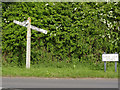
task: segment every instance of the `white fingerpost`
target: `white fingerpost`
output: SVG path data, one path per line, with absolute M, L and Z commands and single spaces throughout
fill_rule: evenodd
M 29 16 L 28 19 L 29 23 L 28 21 L 27 32 L 27 45 L 26 50 L 27 48 L 26 55 L 26 68 L 30 68 L 30 60 L 31 48 L 31 31 L 30 27 L 31 23 L 31 18 Z
M 27 48 L 26 53 L 26 68 L 30 68 L 30 61 L 31 47 L 31 29 L 35 30 L 39 32 L 41 32 L 45 34 L 49 33 L 48 32 L 47 30 L 42 29 L 35 26 L 32 26 L 31 23 L 31 19 L 29 16 L 27 21 L 25 21 L 21 22 L 16 20 L 13 20 L 13 23 L 17 24 L 21 26 L 27 27 L 27 45 L 26 50 Z

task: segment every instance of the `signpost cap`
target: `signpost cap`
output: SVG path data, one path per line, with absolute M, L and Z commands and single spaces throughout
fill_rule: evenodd
M 31 18 L 29 17 L 28 18 L 28 19 L 31 23 Z
M 106 54 L 106 52 L 103 53 Z

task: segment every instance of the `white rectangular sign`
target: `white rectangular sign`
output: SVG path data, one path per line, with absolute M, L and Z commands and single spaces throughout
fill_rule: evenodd
M 26 21 L 20 22 L 16 20 L 12 21 L 16 24 L 26 27 L 28 26 L 27 23 L 28 25 L 28 20 Z M 30 28 L 37 31 L 41 32 L 45 34 L 47 34 L 48 31 L 43 29 L 41 29 L 31 25 Z
M 102 61 L 119 61 L 119 57 L 118 54 L 102 54 Z

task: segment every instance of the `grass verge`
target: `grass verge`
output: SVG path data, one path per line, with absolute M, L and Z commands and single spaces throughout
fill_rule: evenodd
M 114 66 L 110 67 L 108 67 L 106 72 L 104 72 L 104 69 L 99 70 L 91 69 L 89 65 L 82 65 L 82 64 L 75 66 L 75 65 L 67 67 L 60 67 L 46 66 L 43 64 L 39 64 L 41 65 L 31 65 L 31 68 L 29 69 L 24 68 L 26 67 L 10 66 L 4 66 L 3 64 L 2 71 L 2 76 L 6 76 L 15 77 L 15 76 L 20 77 L 40 77 L 51 78 L 51 77 L 55 78 L 53 77 L 58 78 L 118 78 L 118 70 L 116 73 L 114 70 Z

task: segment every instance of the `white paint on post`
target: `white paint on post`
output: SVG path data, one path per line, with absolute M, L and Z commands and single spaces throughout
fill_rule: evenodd
M 26 57 L 26 68 L 30 68 L 30 60 L 31 48 L 31 31 L 30 27 L 31 23 L 31 18 L 29 17 L 28 19 L 29 23 L 28 21 L 27 32 L 27 46 L 26 50 L 27 48 Z

